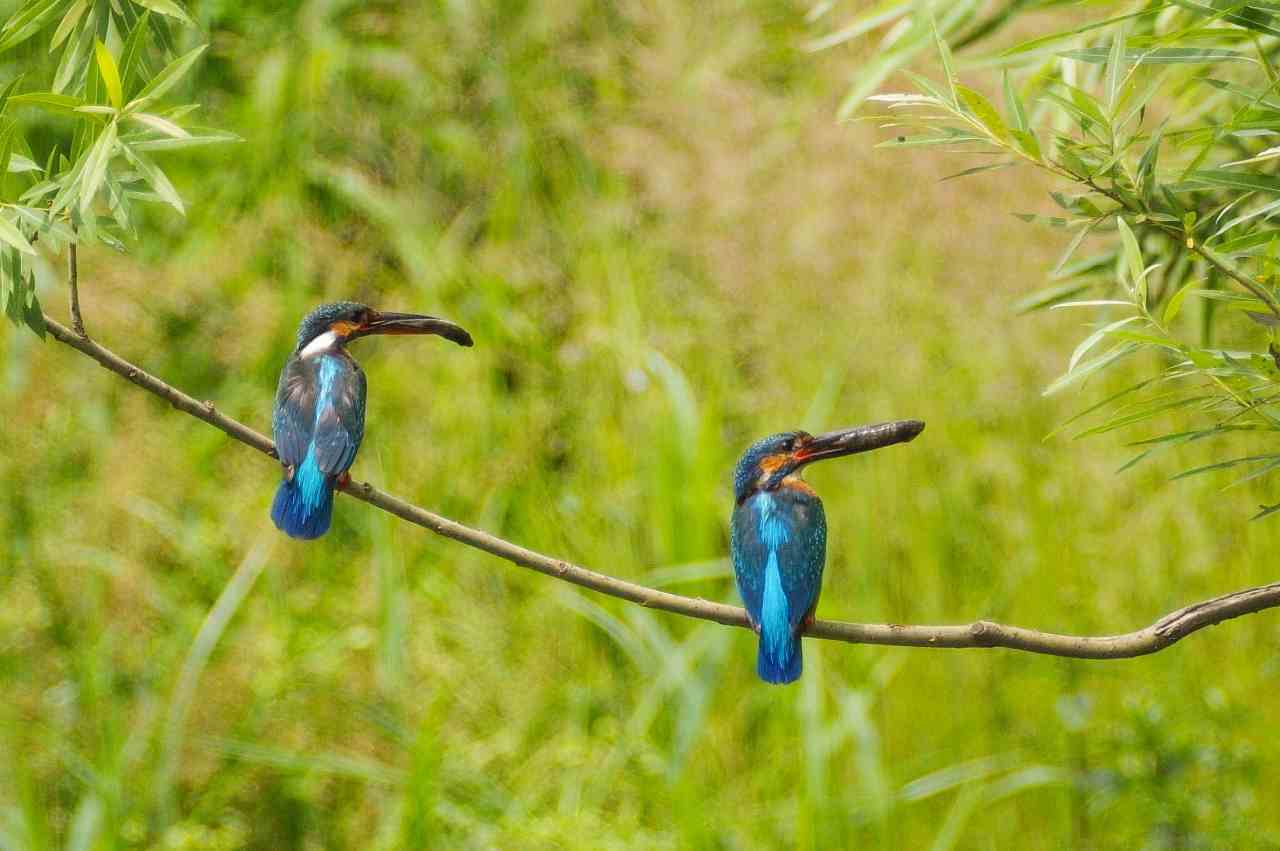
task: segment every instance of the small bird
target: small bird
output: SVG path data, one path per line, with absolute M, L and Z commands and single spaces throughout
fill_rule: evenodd
M 360 337 L 378 334 L 437 334 L 467 348 L 474 343 L 468 331 L 445 319 L 420 314 L 379 312 L 353 301 L 322 304 L 305 317 L 299 328 L 296 347 L 280 374 L 273 415 L 273 433 L 284 474 L 272 505 L 272 518 L 277 527 L 293 538 L 316 539 L 325 533 L 330 525 L 334 487 L 345 482 L 363 437 L 366 399 L 366 376 L 345 346 Z
M 766 683 L 783 684 L 795 681 L 802 673 L 801 631 L 812 621 L 820 593 L 826 552 L 827 525 L 822 501 L 801 476 L 802 467 L 812 462 L 857 453 L 912 440 L 924 429 L 923 421 L 903 420 L 840 430 L 814 436 L 802 431 L 779 433 L 756 442 L 741 456 L 734 473 L 735 506 L 731 523 L 731 553 L 736 581 L 752 626 L 759 636 L 757 673 Z

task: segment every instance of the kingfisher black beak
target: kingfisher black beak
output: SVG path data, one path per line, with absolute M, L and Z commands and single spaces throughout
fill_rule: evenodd
M 816 461 L 864 452 L 911 441 L 923 431 L 925 424 L 918 420 L 901 420 L 843 429 L 816 435 L 795 450 L 794 457 L 797 463 L 801 465 Z
M 373 315 L 373 319 L 357 331 L 353 336 L 380 335 L 413 335 L 434 334 L 444 337 L 461 346 L 469 347 L 473 345 L 473 340 L 470 334 L 460 326 L 448 320 L 433 316 L 408 313 L 380 312 Z

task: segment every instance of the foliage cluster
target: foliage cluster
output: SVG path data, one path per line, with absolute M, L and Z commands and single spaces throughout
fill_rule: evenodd
M 42 335 L 44 328 L 36 281 L 37 266 L 43 258 L 32 245 L 39 239 L 53 256 L 84 239 L 125 251 L 125 239 L 136 236 L 137 202 L 159 202 L 185 213 L 184 203 L 167 175 L 154 159 L 154 153 L 232 140 L 232 135 L 183 125 L 200 104 L 166 105 L 166 101 L 207 48 L 203 44 L 180 53 L 180 44 L 192 35 L 193 21 L 174 0 L 30 0 L 15 10 L 0 28 L 0 54 L 28 48 L 23 70 L 0 90 L 0 231 L 0 311 Z M 30 55 L 46 49 L 41 36 L 48 35 L 47 52 L 58 56 L 56 63 L 30 61 Z M 25 106 L 44 113 L 33 121 L 12 115 Z
M 1072 25 L 977 56 L 978 45 L 1025 17 L 1063 4 L 1051 1 L 1002 5 L 985 16 L 983 2 L 946 3 L 946 17 L 937 20 L 928 4 L 882 4 L 845 29 L 852 34 L 893 24 L 879 62 L 863 73 L 845 107 L 855 109 L 863 98 L 888 110 L 880 125 L 896 134 L 881 146 L 895 148 L 933 147 L 985 160 L 950 176 L 961 177 L 1015 168 L 1039 170 L 1056 186 L 1049 194 L 1059 209 L 1052 215 L 1018 213 L 1021 219 L 1063 230 L 1069 237 L 1046 286 L 1020 300 L 1020 309 L 1081 309 L 1094 312 L 1093 327 L 1073 350 L 1064 374 L 1048 386 L 1046 394 L 1061 390 L 1140 352 L 1154 355 L 1150 374 L 1081 413 L 1099 420 L 1078 434 L 1107 432 L 1156 420 L 1174 424 L 1134 444 L 1140 450 L 1125 467 L 1172 447 L 1235 433 L 1280 431 L 1280 347 L 1280 233 L 1273 221 L 1280 208 L 1280 179 L 1273 170 L 1280 157 L 1280 15 L 1271 4 L 1163 0 L 1159 2 L 1094 4 L 1090 18 Z M 936 48 L 943 82 L 906 71 L 914 92 L 867 95 L 895 66 L 926 48 Z M 1240 484 L 1280 469 L 1280 453 L 1261 451 L 1186 469 L 1181 477 L 1228 468 L 1244 469 Z M 994 100 L 960 81 L 971 74 L 1001 90 Z M 964 63 L 954 58 L 944 34 L 968 48 Z M 1276 502 L 1261 507 L 1258 518 L 1280 509 Z

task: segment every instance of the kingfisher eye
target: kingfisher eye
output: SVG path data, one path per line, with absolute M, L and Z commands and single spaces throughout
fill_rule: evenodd
M 787 438 L 783 443 L 782 448 L 786 451 L 791 451 L 795 450 L 796 442 L 795 438 Z

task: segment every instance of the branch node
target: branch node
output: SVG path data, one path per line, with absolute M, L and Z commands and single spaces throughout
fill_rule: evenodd
M 1000 627 L 996 624 L 982 619 L 971 624 L 970 629 L 970 633 L 974 640 L 975 644 L 982 646 L 992 646 L 996 641 Z

